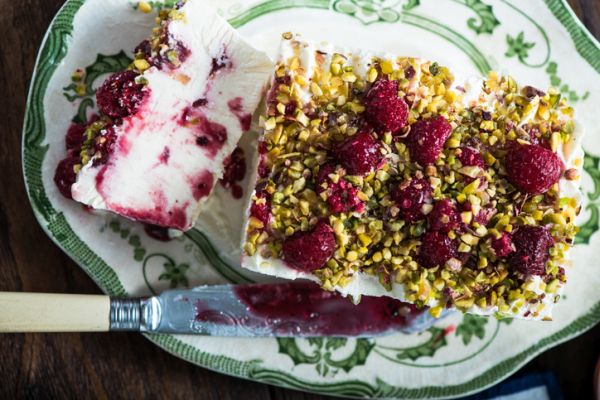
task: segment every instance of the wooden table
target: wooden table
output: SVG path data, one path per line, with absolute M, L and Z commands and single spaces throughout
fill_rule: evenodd
M 301 393 L 225 376 L 192 365 L 162 351 L 138 334 L 112 334 L 33 334 L 3 335 L 0 339 L 0 398 L 116 398 L 120 397 L 159 398 L 248 399 L 318 399 L 322 396 Z M 41 292 L 100 293 L 98 289 L 86 274 L 46 237 L 33 216 L 25 191 L 21 170 L 21 131 L 26 95 L 37 51 L 44 33 L 63 0 L 0 0 L 0 113 L 2 120 L 0 147 L 0 290 Z M 580 337 L 546 352 L 533 360 L 518 373 L 550 370 L 555 373 L 567 398 L 592 398 L 592 370 L 600 351 L 600 325 Z M 600 38 L 600 0 L 569 0 L 576 12 L 596 37 Z

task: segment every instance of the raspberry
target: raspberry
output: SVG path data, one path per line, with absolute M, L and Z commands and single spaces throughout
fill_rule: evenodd
M 256 218 L 262 222 L 265 228 L 267 227 L 270 219 L 271 214 L 271 210 L 270 197 L 267 192 L 257 192 L 255 196 L 259 199 L 264 199 L 264 201 L 253 201 L 250 210 L 250 215 Z
M 496 256 L 500 258 L 507 256 L 515 250 L 512 243 L 511 235 L 504 232 L 500 238 L 492 238 L 491 245 L 494 251 Z
M 246 171 L 246 161 L 244 151 L 240 147 L 236 147 L 232 153 L 224 161 L 224 171 L 222 179 L 221 177 L 221 182 L 223 186 L 228 187 L 244 179 Z
M 547 228 L 540 226 L 520 226 L 513 235 L 512 240 L 516 250 L 508 256 L 508 260 L 509 266 L 515 270 L 526 275 L 543 275 L 545 272 L 545 265 L 549 257 L 549 249 L 554 245 L 554 240 Z
M 88 126 L 94 122 L 99 121 L 99 116 L 95 114 L 89 118 L 87 122 L 82 124 L 73 122 L 68 128 L 65 141 L 67 150 L 75 149 L 80 150 L 85 138 L 84 134 Z
M 316 180 L 317 191 L 320 193 L 325 190 L 324 187 L 326 182 L 328 186 L 331 184 L 331 179 L 330 181 L 329 175 L 334 174 L 336 169 L 333 163 L 328 163 L 321 166 L 317 175 Z
M 295 100 L 290 100 L 290 102 L 289 103 L 285 105 L 284 112 L 286 117 L 288 117 L 294 115 L 295 112 L 297 107 L 297 104 Z
M 280 102 L 276 99 L 279 93 L 279 89 L 281 85 L 287 85 L 290 83 L 291 79 L 289 75 L 286 75 L 282 77 L 276 77 L 273 83 L 266 96 L 266 101 L 268 108 L 268 115 L 273 116 L 277 115 L 278 111 L 277 108 L 277 104 Z M 287 116 L 292 115 L 296 108 L 296 100 L 291 100 L 285 107 L 285 115 Z
M 529 145 L 515 144 L 510 146 L 505 159 L 505 163 L 508 179 L 519 191 L 530 194 L 540 194 L 545 192 L 558 181 L 565 167 L 557 154 L 539 145 Z
M 479 167 L 483 169 L 485 165 L 483 158 L 480 153 L 476 150 L 470 147 L 460 147 L 460 153 L 458 154 L 458 158 L 463 166 L 475 166 Z
M 457 256 L 457 247 L 456 242 L 451 239 L 445 234 L 433 231 L 430 231 L 425 233 L 421 239 L 421 245 L 418 252 L 418 260 L 424 267 L 429 268 L 445 264 L 448 260 Z
M 317 193 L 327 191 L 327 201 L 329 209 L 332 213 L 337 213 L 353 211 L 362 212 L 364 209 L 364 203 L 357 197 L 358 189 L 348 182 L 342 179 L 337 182 L 333 182 L 328 176 L 337 172 L 335 167 L 332 163 L 328 163 L 321 166 L 315 180 Z
M 441 152 L 445 143 L 452 131 L 452 127 L 442 115 L 425 120 L 420 120 L 411 125 L 411 129 L 406 141 L 412 161 L 424 166 L 435 163 Z
M 103 164 L 107 162 L 108 158 L 112 152 L 114 145 L 116 141 L 116 134 L 113 126 L 109 126 L 100 130 L 99 134 L 94 140 L 93 146 L 94 152 L 92 153 L 98 156 L 94 160 L 94 165 L 98 165 Z
M 399 214 L 401 218 L 410 223 L 415 222 L 424 218 L 423 209 L 423 205 L 427 203 L 431 203 L 432 194 L 429 182 L 421 178 L 417 178 L 402 182 L 392 190 L 391 196 L 400 210 Z
M 340 142 L 334 150 L 336 157 L 340 163 L 350 175 L 365 175 L 376 169 L 382 163 L 383 157 L 380 151 L 380 144 L 370 133 L 363 131 Z
M 448 232 L 457 229 L 460 225 L 460 217 L 455 205 L 449 199 L 443 199 L 435 203 L 433 209 L 428 215 L 428 219 L 431 230 L 443 232 L 447 233 Z
M 54 177 L 54 181 L 58 189 L 63 196 L 69 199 L 72 199 L 71 186 L 75 183 L 76 179 L 76 175 L 74 171 L 74 165 L 79 162 L 78 157 L 74 154 L 70 153 L 65 159 L 61 160 L 57 166 Z
M 483 207 L 474 218 L 474 221 L 478 223 L 483 226 L 487 226 L 487 225 L 492 218 L 497 212 L 497 210 L 493 207 Z
M 226 188 L 231 190 L 233 197 L 237 199 L 241 198 L 243 195 L 243 189 L 239 183 L 244 179 L 246 172 L 246 161 L 244 152 L 240 147 L 236 147 L 232 154 L 224 160 L 224 171 L 223 176 L 220 180 L 221 185 Z
M 364 203 L 357 197 L 358 189 L 353 186 L 348 182 L 342 179 L 337 183 L 331 183 L 328 189 L 329 193 L 327 201 L 330 211 L 334 213 L 348 212 L 351 211 L 362 212 L 364 209 Z
M 144 40 L 141 42 L 135 47 L 134 52 L 135 55 L 142 55 L 146 61 L 147 61 L 151 64 L 152 64 L 151 59 L 152 48 L 150 43 L 149 40 Z
M 324 266 L 328 260 L 332 257 L 336 249 L 336 242 L 333 229 L 326 223 L 321 220 L 311 231 L 303 232 L 297 232 L 291 236 L 285 239 L 282 248 L 284 259 L 291 267 L 301 271 L 310 272 L 315 270 Z
M 528 135 L 529 136 L 524 139 L 530 142 L 532 144 L 539 145 L 545 148 L 549 149 L 550 145 L 549 141 L 545 138 L 543 136 L 539 129 L 534 127 L 531 128 L 526 125 L 522 128 L 525 129 Z
M 123 118 L 135 113 L 145 94 L 144 85 L 135 83 L 135 79 L 138 73 L 130 70 L 115 73 L 106 79 L 96 93 L 97 104 L 101 112 L 112 118 Z
M 398 97 L 398 81 L 381 79 L 376 81 L 366 95 L 364 101 L 366 107 L 365 114 L 368 121 L 381 132 L 387 132 L 396 133 L 406 125 L 408 114 L 408 107 L 404 99 Z
M 84 137 L 83 135 L 87 127 L 85 124 L 73 123 L 68 128 L 65 140 L 67 150 L 76 149 L 80 149 L 84 141 Z

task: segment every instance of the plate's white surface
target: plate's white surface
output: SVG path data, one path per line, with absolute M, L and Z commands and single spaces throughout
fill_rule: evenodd
M 575 104 L 577 117 L 588 130 L 583 147 L 587 151 L 584 181 L 587 202 L 580 218 L 584 228 L 574 251 L 574 262 L 565 296 L 555 308 L 555 322 L 498 321 L 458 315 L 439 321 L 439 325 L 420 335 L 396 335 L 371 341 L 327 338 L 309 340 L 291 339 L 234 339 L 161 335 L 149 337 L 164 348 L 192 362 L 227 373 L 275 384 L 332 394 L 376 397 L 451 397 L 479 390 L 506 376 L 540 351 L 576 335 L 600 320 L 600 273 L 593 249 L 599 245 L 598 222 L 600 172 L 595 154 L 600 154 L 600 140 L 595 131 L 600 124 L 600 114 L 595 110 L 600 102 L 600 48 L 560 0 L 500 1 L 458 0 L 275 0 L 209 1 L 256 46 L 274 55 L 282 31 L 300 32 L 308 39 L 329 41 L 342 45 L 423 57 L 435 60 L 465 74 L 481 74 L 490 68 L 508 71 L 520 81 L 544 88 L 554 84 Z M 235 201 L 220 186 L 195 230 L 167 244 L 148 238 L 139 225 L 111 216 L 93 215 L 61 197 L 51 180 L 58 160 L 64 155 L 64 134 L 72 118 L 94 99 L 92 90 L 78 96 L 68 87 L 73 70 L 87 67 L 90 88 L 100 83 L 105 74 L 123 67 L 136 44 L 148 35 L 154 16 L 135 11 L 133 3 L 122 0 L 69 0 L 50 27 L 38 61 L 31 89 L 24 132 L 24 172 L 34 211 L 48 234 L 110 294 L 142 295 L 176 286 L 224 282 L 246 282 L 265 279 L 238 268 L 242 201 Z M 252 155 L 252 135 L 247 136 L 242 143 L 247 155 Z

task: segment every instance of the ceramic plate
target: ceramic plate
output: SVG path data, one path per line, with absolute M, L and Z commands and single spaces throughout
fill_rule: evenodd
M 587 128 L 584 185 L 586 200 L 580 221 L 582 227 L 574 252 L 574 264 L 566 294 L 556 307 L 554 322 L 499 321 L 466 315 L 453 315 L 421 334 L 354 340 L 327 337 L 312 339 L 243 339 L 163 335 L 152 335 L 147 338 L 168 351 L 191 362 L 221 372 L 266 383 L 310 391 L 347 396 L 413 398 L 458 396 L 478 391 L 506 377 L 538 353 L 583 332 L 600 320 L 600 277 L 593 249 L 600 245 L 599 225 L 600 183 L 600 138 L 594 131 L 600 124 L 600 48 L 562 0 L 496 0 L 267 0 L 196 0 L 215 4 L 223 16 L 255 45 L 274 55 L 282 31 L 300 32 L 308 39 L 326 40 L 345 46 L 385 51 L 429 58 L 468 74 L 483 74 L 492 69 L 508 71 L 520 81 L 543 88 L 553 85 L 575 105 L 577 117 Z M 29 96 L 23 139 L 24 174 L 31 202 L 37 218 L 50 237 L 86 271 L 104 291 L 112 295 L 143 295 L 167 289 L 208 283 L 257 281 L 261 278 L 240 269 L 238 244 L 242 205 L 220 186 L 196 228 L 171 242 L 160 242 L 147 236 L 141 226 L 110 215 L 96 216 L 59 195 L 52 179 L 57 162 L 64 154 L 64 135 L 71 121 L 79 121 L 94 110 L 94 89 L 108 73 L 124 68 L 129 63 L 133 48 L 150 32 L 154 16 L 136 11 L 135 4 L 124 0 L 68 0 L 50 26 L 38 57 Z M 85 85 L 72 85 L 70 76 L 78 68 L 85 68 Z M 252 155 L 249 135 L 246 140 L 246 153 Z

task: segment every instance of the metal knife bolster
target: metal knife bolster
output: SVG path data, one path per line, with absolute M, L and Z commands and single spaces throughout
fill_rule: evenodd
M 137 298 L 115 298 L 111 297 L 110 303 L 109 326 L 111 331 L 131 331 L 150 332 L 155 331 L 160 323 L 161 317 L 161 310 L 160 303 L 155 297 Z

